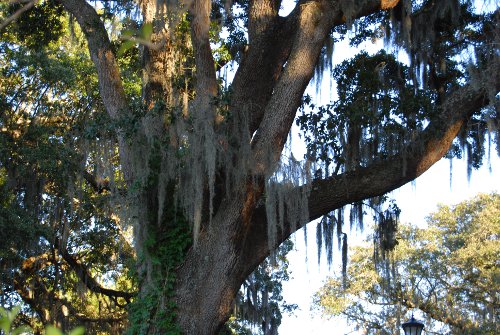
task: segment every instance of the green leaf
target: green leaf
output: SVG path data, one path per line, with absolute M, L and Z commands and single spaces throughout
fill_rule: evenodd
M 85 328 L 82 326 L 78 327 L 77 327 L 72 330 L 68 335 L 83 335 L 85 332 Z
M 128 30 L 124 30 L 121 32 L 122 36 L 127 37 L 131 37 L 135 35 L 133 34 L 135 34 L 133 30 L 127 29 Z
M 13 322 L 19 313 L 21 309 L 21 307 L 20 306 L 16 306 L 12 308 L 12 310 L 7 312 L 7 316 L 10 322 Z
M 11 321 L 9 317 L 9 311 L 1 307 L 0 308 L 0 329 L 6 334 L 8 334 L 10 329 Z
M 153 32 L 153 27 L 152 23 L 147 23 L 142 26 L 140 34 L 143 39 L 149 40 L 150 39 Z
M 63 335 L 62 331 L 55 327 L 54 326 L 48 325 L 45 330 L 45 335 Z
M 137 42 L 135 42 L 131 40 L 127 40 L 123 42 L 118 50 L 117 54 L 118 56 L 122 56 L 125 52 L 132 48 L 133 48 L 136 43 Z
M 11 332 L 11 335 L 27 334 L 31 334 L 32 332 L 32 328 L 26 325 L 22 325 L 18 327 Z
M 7 317 L 3 316 L 0 319 L 0 329 L 6 334 L 8 334 L 10 329 L 10 325 L 11 323 L 8 319 Z

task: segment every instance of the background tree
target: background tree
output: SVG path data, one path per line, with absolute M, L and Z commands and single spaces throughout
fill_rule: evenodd
M 347 288 L 343 284 L 343 279 L 339 276 L 329 279 L 315 296 L 315 304 L 326 316 L 342 316 L 355 324 L 357 328 L 371 334 L 399 334 L 401 322 L 406 321 L 410 309 L 416 308 L 423 312 L 426 334 L 495 334 L 499 332 L 498 319 L 500 314 L 498 277 L 500 273 L 498 262 L 500 250 L 499 231 L 500 194 L 481 194 L 472 199 L 453 206 L 440 206 L 437 211 L 429 216 L 427 220 L 428 228 L 417 228 L 407 225 L 402 225 L 398 234 L 398 244 L 390 255 L 392 266 L 388 277 L 382 262 L 378 268 L 373 260 L 373 247 L 365 246 L 353 248 L 347 278 Z
M 55 324 L 66 332 L 78 325 L 84 325 L 89 332 L 122 332 L 127 322 L 123 306 L 132 299 L 133 276 L 127 273 L 133 263 L 134 251 L 131 244 L 130 232 L 119 226 L 114 218 L 116 205 L 110 194 L 110 179 L 104 175 L 117 173 L 118 162 L 110 130 L 104 127 L 108 119 L 99 98 L 96 73 L 92 64 L 85 53 L 81 31 L 72 28 L 61 6 L 51 0 L 37 5 L 2 32 L 1 54 L 0 135 L 0 230 L 1 298 L 3 306 L 17 304 L 21 298 L 29 308 L 22 309 L 22 320 L 31 326 L 35 333 L 42 333 L 45 324 Z M 2 4 L 3 14 L 15 12 L 20 5 L 9 6 Z M 112 186 L 121 189 L 120 183 Z
M 493 107 L 498 89 L 497 12 L 475 14 L 471 1 L 298 1 L 289 15 L 280 16 L 281 1 L 260 0 L 229 2 L 198 0 L 177 3 L 153 0 L 89 2 L 79 0 L 2 2 L 0 49 L 2 54 L 1 128 L 2 224 L 10 234 L 1 258 L 6 293 L 15 292 L 27 302 L 35 290 L 34 310 L 45 323 L 60 320 L 43 306 L 66 306 L 76 322 L 81 309 L 90 308 L 97 327 L 124 327 L 122 314 L 117 322 L 99 319 L 127 304 L 130 333 L 217 333 L 229 317 L 238 289 L 251 272 L 292 233 L 311 220 L 325 216 L 320 234 L 325 241 L 332 241 L 333 225 L 342 238 L 340 207 L 380 196 L 418 177 L 448 152 L 458 134 L 472 165 L 479 165 L 485 151 L 482 140 L 487 131 L 498 133 L 498 112 Z M 298 109 L 304 104 L 303 94 L 318 65 L 330 63 L 332 39 L 347 38 L 347 27 L 358 26 L 353 42 L 383 36 L 409 54 L 412 63 L 406 69 L 390 55 L 360 56 L 355 64 L 333 73 L 342 82 L 338 104 L 322 117 L 305 108 L 318 127 L 329 123 L 330 141 L 316 142 L 303 163 L 286 156 L 285 144 Z M 67 301 L 78 302 L 77 298 L 55 295 L 81 283 L 98 298 L 71 312 Z M 381 218 L 383 235 L 391 237 L 394 210 Z M 222 75 L 229 65 L 237 66 L 232 81 Z M 323 154 L 332 149 L 333 161 L 327 165 Z M 133 241 L 126 238 L 127 227 L 133 227 Z M 127 273 L 135 254 L 134 276 Z M 139 292 L 133 297 L 134 279 Z
M 56 324 L 66 332 L 75 325 L 85 325 L 88 333 L 122 334 L 127 324 L 127 305 L 136 293 L 137 283 L 134 269 L 135 253 L 131 246 L 132 236 L 129 227 L 118 224 L 119 209 L 112 211 L 110 206 L 118 206 L 123 197 L 122 181 L 119 174 L 110 121 L 99 100 L 96 74 L 85 54 L 81 32 L 61 15 L 61 8 L 50 3 L 35 7 L 28 18 L 21 16 L 4 36 L 4 40 L 17 45 L 14 49 L 7 43 L 2 44 L 2 90 L 5 106 L 2 116 L 3 123 L 1 149 L 4 167 L 0 172 L 0 204 L 0 236 L 3 243 L 0 247 L 2 270 L 1 293 L 2 305 L 16 305 L 21 298 L 25 304 L 20 322 L 30 325 L 35 333 L 43 333 L 45 324 Z M 235 304 L 236 315 L 231 324 L 251 333 L 251 328 L 276 332 L 281 319 L 280 307 L 292 307 L 282 303 L 281 281 L 288 279 L 286 255 L 291 248 L 290 240 L 280 248 L 275 262 L 266 261 L 247 278 Z M 138 77 L 132 72 L 138 54 L 131 50 L 120 59 L 131 71 L 127 76 L 126 89 L 131 92 L 140 88 Z M 60 37 L 65 29 L 73 29 L 68 37 Z M 40 28 L 30 35 L 29 24 Z M 87 169 L 82 169 L 82 160 L 87 160 Z M 41 41 L 49 45 L 42 49 Z M 68 146 L 78 148 L 74 153 Z M 111 195 L 111 187 L 117 192 Z
M 230 334 L 249 335 L 253 334 L 268 335 L 277 335 L 282 318 L 282 313 L 291 313 L 298 307 L 293 304 L 288 304 L 283 300 L 282 291 L 282 282 L 289 280 L 289 275 L 287 254 L 293 248 L 293 244 L 290 240 L 286 240 L 278 249 L 274 258 L 268 258 L 262 263 L 257 268 L 244 282 L 235 300 L 235 309 L 233 314 L 230 319 L 226 324 L 227 330 L 221 334 Z

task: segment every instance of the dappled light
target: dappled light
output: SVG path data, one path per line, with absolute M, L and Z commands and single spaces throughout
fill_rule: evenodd
M 318 256 L 324 249 L 330 266 L 337 246 L 343 262 L 337 295 L 352 288 L 352 267 L 348 267 L 349 229 L 365 229 L 366 215 L 374 217 L 374 253 L 350 261 L 388 281 L 378 290 L 396 284 L 397 252 L 401 242 L 400 207 L 390 198 L 390 192 L 416 179 L 442 158 L 466 158 L 470 169 L 479 167 L 494 145 L 500 154 L 498 103 L 498 9 L 478 11 L 475 2 L 452 0 L 430 1 L 297 1 L 281 12 L 282 1 L 254 0 L 131 1 L 46 0 L 1 2 L 0 7 L 0 275 L 0 305 L 8 309 L 21 304 L 12 327 L 28 325 L 36 335 L 53 326 L 56 332 L 85 328 L 89 334 L 277 334 L 283 313 L 296 307 L 283 301 L 281 282 L 288 279 L 289 236 L 319 218 L 315 229 Z M 335 61 L 336 44 L 343 39 L 355 47 L 369 41 L 384 41 L 385 47 L 376 53 L 360 52 L 342 62 Z M 305 92 L 311 82 L 324 89 L 323 81 L 335 82 L 335 100 L 323 105 Z M 288 142 L 293 124 L 298 125 L 306 153 L 298 158 Z M 348 306 L 344 299 L 333 309 Z

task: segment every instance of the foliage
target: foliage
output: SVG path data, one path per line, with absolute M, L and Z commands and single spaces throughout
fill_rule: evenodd
M 408 310 L 415 308 L 419 309 L 425 314 L 425 329 L 428 334 L 496 334 L 499 330 L 497 321 L 500 311 L 498 307 L 499 275 L 498 261 L 500 246 L 498 238 L 500 231 L 500 194 L 483 194 L 454 206 L 440 206 L 437 212 L 430 215 L 427 220 L 428 228 L 417 228 L 407 225 L 402 225 L 398 234 L 398 243 L 391 255 L 393 267 L 387 276 L 384 263 L 378 268 L 372 260 L 374 250 L 368 246 L 354 248 L 351 255 L 346 288 L 342 285 L 342 278 L 330 278 L 315 296 L 315 304 L 327 316 L 343 316 L 360 328 L 374 334 L 397 334 L 404 317 L 408 315 Z
M 113 147 L 115 143 L 98 95 L 97 76 L 86 51 L 81 32 L 74 28 L 60 6 L 50 0 L 37 5 L 2 32 L 0 71 L 0 106 L 0 237 L 3 241 L 0 246 L 0 290 L 3 301 L 15 302 L 23 299 L 27 306 L 21 311 L 23 319 L 37 332 L 41 332 L 44 325 L 54 323 L 65 331 L 84 323 L 88 332 L 117 332 L 125 326 L 125 299 L 93 291 L 105 289 L 133 290 L 133 284 L 128 272 L 133 263 L 134 253 L 127 239 L 127 227 L 119 225 L 118 216 L 110 210 L 116 198 L 111 198 L 109 188 L 121 188 L 119 171 L 109 167 L 117 163 Z M 84 164 L 91 166 L 87 174 L 82 174 Z
M 459 87 L 464 80 L 468 80 L 475 75 L 468 70 L 471 57 L 491 59 L 493 53 L 490 42 L 481 49 L 477 33 L 484 31 L 489 31 L 494 23 L 496 14 L 479 15 L 475 13 L 473 5 L 467 2 L 461 4 L 444 1 L 437 6 L 438 14 L 428 11 L 426 6 L 402 0 L 397 7 L 388 12 L 378 12 L 355 22 L 355 30 L 349 43 L 356 46 L 364 42 L 383 38 L 397 50 L 401 47 L 408 51 L 409 63 L 401 62 L 399 53 L 383 50 L 371 55 L 364 51 L 332 68 L 330 42 L 323 48 L 316 75 L 323 74 L 325 68 L 331 67 L 331 77 L 336 83 L 337 99 L 330 104 L 318 106 L 309 94 L 303 97 L 300 114 L 296 120 L 307 147 L 306 158 L 311 161 L 315 178 L 325 178 L 341 175 L 368 167 L 400 154 L 403 158 L 403 170 L 407 169 L 405 159 L 413 154 L 405 149 L 441 113 L 440 104 L 447 93 Z M 347 237 L 344 233 L 345 210 L 349 209 L 349 223 L 363 229 L 363 217 L 366 212 L 372 212 L 378 225 L 377 230 L 392 235 L 396 232 L 399 210 L 396 204 L 387 204 L 389 197 L 384 195 L 353 203 L 349 208 L 342 208 L 323 216 L 316 229 L 319 256 L 324 246 L 328 264 L 331 264 L 333 245 L 336 236 L 339 246 L 346 247 Z M 469 177 L 473 168 L 479 168 L 482 164 L 486 151 L 491 149 L 498 138 L 493 133 L 497 127 L 498 111 L 492 107 L 487 107 L 473 114 L 445 156 L 449 159 L 467 157 Z M 410 33 L 405 25 L 411 13 L 416 17 L 411 20 L 433 22 L 435 15 L 446 17 L 446 22 L 427 32 L 428 36 L 419 36 L 421 32 L 414 29 Z M 336 27 L 331 35 L 332 41 L 346 38 L 347 26 Z M 390 250 L 390 244 L 379 245 L 382 257 L 385 250 Z M 469 55 L 474 47 L 475 56 Z M 492 95 L 497 93 L 492 87 Z
M 129 307 L 129 327 L 127 331 L 130 334 L 146 334 L 153 329 L 155 333 L 169 334 L 172 335 L 181 333 L 175 321 L 175 303 L 171 301 L 174 291 L 174 286 L 176 278 L 175 274 L 175 270 L 182 261 L 185 254 L 185 250 L 191 245 L 191 232 L 186 229 L 187 225 L 178 214 L 173 211 L 169 214 L 177 218 L 169 217 L 169 222 L 176 225 L 162 235 L 160 227 L 157 231 L 151 230 L 151 234 L 145 242 L 146 255 L 141 255 L 138 257 L 148 257 L 155 268 L 154 277 L 150 279 L 150 282 L 143 284 L 149 286 L 143 295 L 139 296 Z
M 47 326 L 45 333 L 47 335 L 63 335 L 63 332 L 61 331 L 57 328 L 53 326 Z M 69 332 L 68 335 L 83 335 L 85 331 L 83 327 L 77 327 Z
M 269 257 L 262 263 L 248 276 L 240 289 L 235 301 L 235 311 L 233 315 L 226 325 L 226 331 L 230 334 L 236 334 L 240 335 L 251 334 L 273 335 L 278 333 L 278 329 L 281 323 L 282 316 L 282 312 L 292 313 L 298 306 L 288 304 L 283 300 L 282 291 L 282 282 L 289 280 L 288 260 L 286 256 L 293 246 L 292 241 L 288 240 L 277 250 L 277 255 Z
M 17 327 L 14 326 L 14 322 L 21 309 L 19 305 L 10 310 L 7 310 L 0 306 L 0 330 L 2 330 L 4 334 L 8 335 L 12 335 L 25 334 L 30 332 L 31 330 L 27 325 L 21 325 Z
M 18 315 L 21 310 L 21 306 L 14 306 L 11 310 L 7 310 L 0 306 L 0 330 L 6 335 L 33 334 L 31 328 L 25 325 L 21 325 L 17 327 L 14 326 L 16 319 Z M 63 335 L 63 332 L 59 329 L 49 324 L 45 329 L 45 335 Z M 85 331 L 84 327 L 76 327 L 67 334 L 70 335 L 83 335 Z
M 9 27 L 8 33 L 12 33 L 13 37 L 18 41 L 22 41 L 25 46 L 32 50 L 39 50 L 50 43 L 55 42 L 64 34 L 63 9 L 62 5 L 53 0 L 49 0 L 38 3 L 22 15 Z M 24 5 L 14 2 L 8 6 L 6 10 L 7 17 L 13 14 Z
M 420 89 L 417 84 L 412 83 L 410 68 L 395 59 L 393 55 L 381 51 L 373 55 L 362 52 L 352 59 L 343 62 L 333 69 L 332 75 L 336 82 L 339 99 L 334 104 L 323 106 L 315 106 L 309 97 L 304 97 L 303 113 L 295 120 L 300 127 L 307 145 L 307 157 L 316 163 L 314 174 L 318 179 L 356 170 L 394 155 L 414 139 L 416 133 L 421 131 L 436 114 L 437 110 L 432 102 L 435 96 L 432 90 Z M 353 204 L 350 209 L 349 220 L 351 228 L 356 224 L 363 230 L 363 217 L 366 210 L 373 211 L 381 231 L 390 231 L 381 226 L 390 221 L 396 221 L 400 211 L 395 204 L 391 204 L 385 209 L 388 197 L 381 196 Z M 347 235 L 343 234 L 344 209 L 339 209 L 334 213 L 324 216 L 317 226 L 318 255 L 321 255 L 321 247 L 325 247 L 328 263 L 331 264 L 334 237 L 336 233 L 339 247 L 343 239 L 343 248 L 347 248 Z M 382 250 L 390 250 L 390 245 L 381 245 Z M 392 232 L 397 229 L 393 225 Z
M 487 83 L 492 92 L 484 93 L 483 72 L 496 60 L 496 14 L 473 14 L 472 1 L 403 1 L 392 10 L 379 10 L 375 1 L 300 1 L 286 18 L 279 14 L 279 2 L 199 0 L 188 2 L 122 0 L 118 1 L 48 0 L 0 3 L 0 239 L 0 284 L 2 301 L 27 303 L 22 315 L 37 333 L 50 323 L 66 331 L 82 323 L 90 333 L 121 333 L 128 327 L 131 333 L 197 333 L 204 327 L 214 334 L 224 324 L 241 283 L 280 243 L 309 220 L 325 215 L 317 235 L 330 252 L 335 230 L 347 256 L 347 236 L 342 232 L 343 206 L 354 202 L 350 223 L 361 219 L 367 206 L 379 211 L 379 220 L 385 224 L 378 237 L 387 251 L 394 247 L 393 235 L 397 224 L 397 206 L 381 211 L 387 192 L 423 174 L 422 161 L 434 163 L 450 145 L 443 134 L 456 135 L 455 123 L 464 129 L 450 157 L 466 153 L 473 167 L 480 165 L 485 154 L 484 140 L 488 132 L 498 132 L 497 111 L 483 107 L 496 101 L 496 77 Z M 404 50 L 412 61 L 406 66 L 398 62 L 391 47 L 375 55 L 362 54 L 337 66 L 332 73 L 338 84 L 339 100 L 328 106 L 316 107 L 306 97 L 300 122 L 309 148 L 305 163 L 283 154 L 288 134 L 315 66 L 320 70 L 332 65 L 333 42 L 347 36 L 350 26 L 356 27 L 352 44 L 383 37 Z M 275 281 L 287 279 L 284 269 L 269 273 L 267 269 L 254 273 L 246 284 L 253 292 L 247 303 L 267 311 L 251 319 L 273 316 L 275 330 L 279 319 L 280 285 Z M 464 88 L 471 94 L 470 105 L 448 108 L 444 103 Z M 379 171 L 395 166 L 399 179 L 388 181 Z M 457 116 L 457 123 L 441 116 L 445 111 Z M 464 61 L 466 52 L 475 52 L 469 63 Z M 337 182 L 343 178 L 353 180 L 353 185 Z M 195 310 L 199 302 L 211 307 Z M 374 9 L 358 11 L 368 3 Z M 405 169 L 410 160 L 415 170 Z M 468 128 L 461 125 L 472 119 Z
M 394 56 L 381 52 L 371 56 L 364 52 L 357 55 L 354 59 L 345 61 L 333 69 L 333 78 L 337 83 L 337 91 L 339 98 L 334 104 L 318 107 L 311 103 L 310 98 L 306 97 L 303 113 L 297 120 L 306 140 L 309 157 L 318 163 L 318 169 L 315 173 L 319 176 L 335 175 L 345 171 L 349 171 L 392 155 L 408 142 L 416 131 L 422 130 L 425 124 L 435 113 L 431 103 L 433 96 L 432 91 L 422 90 L 412 83 L 409 68 L 396 60 Z M 350 150 L 343 150 L 347 145 Z

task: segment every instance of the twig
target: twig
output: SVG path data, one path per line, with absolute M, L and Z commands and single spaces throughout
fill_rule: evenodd
M 19 16 L 23 14 L 26 11 L 33 7 L 34 5 L 38 0 L 31 0 L 9 17 L 4 20 L 4 21 L 0 23 L 0 31 L 2 30 L 12 22 L 19 18 Z M 12 4 L 22 2 L 22 1 L 11 0 L 8 4 Z

